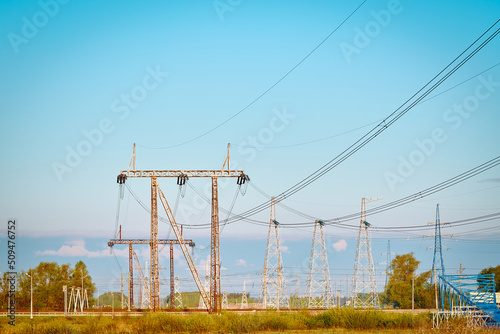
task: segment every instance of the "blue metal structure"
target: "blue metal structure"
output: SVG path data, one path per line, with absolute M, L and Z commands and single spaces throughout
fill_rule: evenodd
M 442 320 L 448 317 L 459 316 L 464 316 L 468 318 L 470 324 L 475 325 L 480 325 L 486 327 L 496 327 L 500 329 L 500 311 L 496 304 L 494 274 L 487 274 L 483 275 L 445 275 L 439 276 L 439 286 L 440 298 L 438 318 Z
M 439 208 L 439 204 L 437 204 L 436 209 L 435 233 L 434 235 L 435 237 L 434 251 L 433 262 L 432 271 L 433 269 L 433 274 L 431 278 L 431 284 L 433 284 L 434 277 L 441 275 L 445 275 L 445 270 L 443 258 L 442 254 L 441 231 L 441 226 Z M 438 258 L 439 263 L 436 263 Z

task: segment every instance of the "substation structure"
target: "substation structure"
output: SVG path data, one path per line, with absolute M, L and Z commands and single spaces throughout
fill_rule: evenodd
M 188 265 L 192 275 L 206 306 L 209 313 L 221 313 L 221 292 L 220 273 L 221 267 L 220 260 L 219 227 L 218 182 L 218 178 L 223 177 L 232 177 L 237 178 L 237 185 L 244 184 L 249 178 L 245 175 L 243 170 L 230 170 L 229 161 L 229 144 L 227 155 L 222 167 L 220 170 L 135 170 L 135 146 L 134 144 L 134 151 L 132 159 L 127 170 L 121 171 L 117 178 L 117 182 L 121 184 L 125 183 L 127 178 L 131 177 L 146 178 L 150 178 L 151 182 L 151 236 L 150 240 L 151 250 L 151 287 L 150 291 L 151 295 L 151 307 L 153 312 L 159 309 L 159 272 L 158 249 L 158 207 L 157 202 L 159 197 L 164 208 Z M 171 178 L 177 178 L 177 185 L 184 185 L 189 178 L 196 177 L 211 178 L 212 184 L 211 219 L 211 258 L 210 281 L 210 294 L 208 295 L 200 279 L 196 268 L 187 248 L 169 205 L 165 197 L 158 184 L 157 179 L 162 177 Z M 133 170 L 129 169 L 133 161 Z
M 127 244 L 129 247 L 129 297 L 130 301 L 129 304 L 130 306 L 134 305 L 134 296 L 133 289 L 134 285 L 133 272 L 133 244 L 147 244 L 151 246 L 151 239 L 123 239 L 109 239 L 108 246 L 112 247 L 116 244 Z M 170 308 L 175 308 L 175 287 L 174 264 L 174 250 L 173 246 L 178 245 L 180 241 L 176 239 L 157 239 L 157 245 L 170 245 Z M 190 239 L 183 239 L 183 242 L 187 245 L 191 247 L 195 247 L 195 243 Z

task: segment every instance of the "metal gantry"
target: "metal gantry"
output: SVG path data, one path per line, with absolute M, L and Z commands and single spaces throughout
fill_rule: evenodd
M 240 185 L 249 180 L 248 176 L 244 174 L 244 170 L 230 170 L 229 161 L 229 144 L 227 155 L 221 170 L 135 170 L 135 146 L 134 144 L 134 153 L 128 169 L 121 172 L 118 176 L 118 183 L 123 184 L 128 177 L 151 178 L 151 268 L 152 288 L 151 290 L 153 306 L 153 312 L 159 308 L 159 275 L 158 252 L 158 220 L 157 199 L 159 196 L 178 240 L 182 240 L 177 224 L 164 195 L 158 185 L 157 178 L 166 177 L 178 178 L 178 185 L 193 177 L 204 177 L 211 178 L 212 184 L 211 223 L 211 270 L 210 295 L 208 296 L 200 280 L 193 262 L 184 244 L 180 243 L 181 248 L 201 295 L 206 301 L 207 310 L 211 313 L 220 313 L 221 309 L 220 274 L 219 217 L 218 192 L 218 178 L 223 177 L 232 177 L 237 178 L 237 183 Z M 134 170 L 129 170 L 133 160 Z
M 497 306 L 496 301 L 494 274 L 484 274 L 482 275 L 441 275 L 438 277 L 439 283 L 439 310 L 433 314 L 433 323 L 434 327 L 439 327 L 440 323 L 450 318 L 457 317 L 465 317 L 470 326 L 478 326 L 499 328 L 500 324 L 500 311 Z
M 375 271 L 372 254 L 369 232 L 371 224 L 366 221 L 366 203 L 372 202 L 381 199 L 379 198 L 362 198 L 361 213 L 361 218 L 357 244 L 356 256 L 354 266 L 351 289 L 351 294 L 350 298 L 352 307 L 357 308 L 380 308 L 379 298 L 377 290 Z
M 133 262 L 133 244 L 146 244 L 151 245 L 151 239 L 121 239 L 121 227 L 120 225 L 120 239 L 109 239 L 108 246 L 112 247 L 116 244 L 125 244 L 129 246 L 129 287 L 130 305 L 134 305 L 134 293 L 133 289 L 134 285 Z M 174 308 L 175 301 L 174 278 L 174 265 L 173 267 L 174 255 L 173 246 L 179 244 L 179 240 L 175 239 L 157 239 L 157 245 L 170 245 L 170 296 L 171 302 L 170 307 Z M 195 242 L 191 239 L 183 239 L 183 242 L 187 245 L 191 247 L 195 247 Z
M 272 196 L 271 203 L 271 214 L 267 242 L 262 279 L 262 290 L 261 295 L 264 308 L 274 308 L 278 310 L 281 308 L 289 308 L 289 301 L 286 289 L 285 279 L 283 271 L 283 264 L 280 247 L 279 236 L 279 223 L 276 219 L 275 206 L 275 198 Z
M 308 308 L 316 309 L 320 308 L 331 308 L 335 303 L 331 284 L 329 267 L 327 257 L 327 253 L 325 243 L 325 239 L 323 230 L 324 222 L 320 220 L 316 220 L 314 229 L 308 276 L 306 288 Z
M 83 291 L 81 287 L 71 287 L 71 291 L 69 303 L 67 311 L 65 310 L 68 314 L 71 310 L 72 306 L 73 303 L 74 313 L 78 311 L 77 310 L 83 313 L 84 308 L 89 308 L 87 289 L 83 289 Z M 67 293 L 67 289 L 66 287 L 66 291 Z

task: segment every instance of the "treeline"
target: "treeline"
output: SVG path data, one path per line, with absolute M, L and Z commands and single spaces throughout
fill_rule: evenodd
M 95 301 L 93 297 L 95 290 L 95 286 L 85 264 L 81 261 L 76 263 L 73 269 L 70 264 L 65 264 L 59 265 L 55 262 L 42 262 L 35 268 L 17 273 L 16 278 L 16 291 L 15 296 L 17 309 L 26 309 L 30 308 L 30 299 L 31 277 L 32 275 L 33 299 L 33 307 L 35 311 L 40 310 L 57 310 L 62 311 L 64 308 L 64 298 L 63 285 L 68 287 L 67 297 L 69 303 L 71 291 L 71 287 L 82 287 L 82 281 L 84 289 L 87 289 L 88 300 L 90 306 L 94 305 Z M 0 308 L 6 309 L 9 301 L 8 291 L 9 289 L 9 273 L 3 273 L 0 282 Z
M 392 260 L 388 273 L 388 282 L 384 292 L 381 294 L 383 304 L 390 307 L 406 309 L 412 308 L 412 284 L 413 282 L 414 308 L 435 308 L 436 304 L 435 297 L 435 288 L 431 281 L 432 271 L 427 271 L 418 275 L 416 274 L 420 261 L 416 260 L 413 253 L 398 255 Z M 482 270 L 479 274 L 486 274 L 495 273 L 495 282 L 496 292 L 500 292 L 500 266 L 495 267 L 490 267 Z

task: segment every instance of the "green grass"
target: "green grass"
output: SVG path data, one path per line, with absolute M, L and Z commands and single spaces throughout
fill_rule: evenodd
M 184 315 L 164 313 L 149 314 L 139 317 L 131 317 L 125 316 L 112 318 L 108 317 L 42 317 L 31 320 L 26 317 L 17 317 L 15 327 L 8 325 L 7 318 L 0 320 L 0 333 L 38 333 L 42 334 L 55 333 L 81 334 L 114 333 L 251 333 L 273 333 L 277 332 L 310 333 L 436 333 L 499 333 L 482 330 L 469 329 L 462 320 L 458 320 L 445 324 L 438 330 L 431 330 L 432 321 L 430 313 L 417 315 L 406 313 L 397 313 L 378 311 L 361 311 L 349 309 L 335 309 L 324 312 L 316 313 L 306 311 L 298 312 L 278 312 L 272 311 L 241 314 L 226 312 L 219 316 L 204 314 L 188 314 Z

